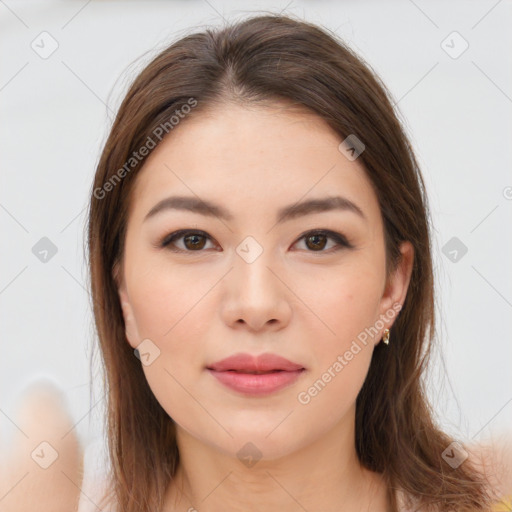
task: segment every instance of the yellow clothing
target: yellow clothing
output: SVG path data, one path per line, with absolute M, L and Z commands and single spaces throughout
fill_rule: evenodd
M 512 495 L 511 495 L 504 497 L 500 502 L 496 503 L 492 510 L 494 511 L 492 512 L 511 512 L 512 510 Z

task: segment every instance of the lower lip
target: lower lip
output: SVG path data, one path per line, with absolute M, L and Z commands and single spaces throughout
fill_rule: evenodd
M 282 371 L 264 374 L 249 374 L 231 371 L 216 371 L 209 369 L 207 370 L 224 385 L 238 392 L 253 395 L 264 395 L 272 393 L 284 388 L 290 385 L 297 380 L 304 370 L 290 371 Z

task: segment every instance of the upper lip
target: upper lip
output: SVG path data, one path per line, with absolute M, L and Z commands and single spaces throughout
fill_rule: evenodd
M 274 370 L 293 371 L 304 369 L 302 365 L 288 360 L 276 354 L 266 353 L 256 356 L 244 353 L 238 353 L 216 362 L 206 368 L 216 371 L 226 371 L 230 370 L 239 371 L 255 371 L 266 372 Z

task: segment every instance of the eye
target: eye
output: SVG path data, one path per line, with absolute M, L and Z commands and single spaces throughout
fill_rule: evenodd
M 201 231 L 181 230 L 170 234 L 163 239 L 160 245 L 162 247 L 167 247 L 174 252 L 199 252 L 205 246 L 204 239 L 211 239 L 207 233 Z M 179 239 L 183 239 L 186 250 L 169 247 Z
M 202 231 L 192 230 L 180 230 L 166 236 L 158 245 L 159 247 L 166 248 L 173 252 L 200 252 L 204 249 L 206 240 L 211 240 L 211 237 L 206 233 Z M 327 230 L 314 230 L 306 233 L 299 238 L 296 243 L 304 239 L 307 248 L 314 248 L 310 252 L 333 252 L 339 250 L 343 247 L 349 248 L 353 247 L 342 234 Z M 334 240 L 334 246 L 328 250 L 324 250 L 328 239 Z M 185 249 L 176 247 L 175 243 L 182 239 Z
M 307 233 L 300 237 L 298 241 L 305 239 L 306 247 L 316 249 L 308 252 L 334 252 L 341 249 L 342 247 L 351 248 L 353 247 L 342 234 L 327 230 L 314 230 Z M 334 247 L 328 250 L 323 250 L 327 244 L 327 240 L 332 239 L 334 242 Z

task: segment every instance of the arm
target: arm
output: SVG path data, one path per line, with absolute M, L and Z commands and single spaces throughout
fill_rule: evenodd
M 73 426 L 74 422 L 67 410 L 63 397 L 59 389 L 45 381 L 38 381 L 23 393 L 19 403 L 16 417 L 12 419 L 21 431 L 16 428 L 6 454 L 2 454 L 0 481 L 0 509 L 4 512 L 20 512 L 30 510 L 37 510 L 43 512 L 73 512 L 77 510 L 82 479 L 82 449 Z

